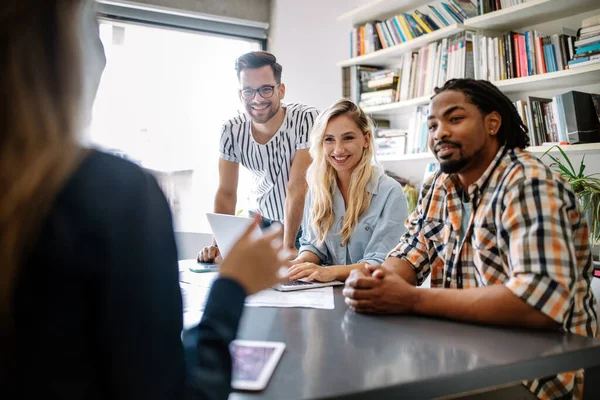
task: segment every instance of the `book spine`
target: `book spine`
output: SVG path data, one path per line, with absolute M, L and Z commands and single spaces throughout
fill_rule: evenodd
M 425 22 L 417 12 L 415 11 L 412 15 L 412 16 L 414 19 L 425 32 L 425 33 L 429 33 L 433 32 L 433 29 L 425 23 Z

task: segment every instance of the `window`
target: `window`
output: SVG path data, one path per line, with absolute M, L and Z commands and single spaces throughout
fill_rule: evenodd
M 105 48 L 107 63 L 93 110 L 93 117 L 89 132 L 90 142 L 133 161 L 153 172 L 158 179 L 172 207 L 176 231 L 210 232 L 204 213 L 213 210 L 214 195 L 218 184 L 218 145 L 222 123 L 242 110 L 237 93 L 238 87 L 233 61 L 242 53 L 261 49 L 261 40 L 229 37 L 137 24 L 100 20 L 100 35 Z M 248 192 L 251 180 L 243 176 L 241 167 L 239 199 L 243 200 Z

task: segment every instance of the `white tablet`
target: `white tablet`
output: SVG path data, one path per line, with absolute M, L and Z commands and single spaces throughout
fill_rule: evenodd
M 248 390 L 257 391 L 265 389 L 270 378 L 285 348 L 285 343 L 278 342 L 240 340 L 234 340 L 230 347 L 232 357 L 233 365 L 232 388 L 240 390 Z

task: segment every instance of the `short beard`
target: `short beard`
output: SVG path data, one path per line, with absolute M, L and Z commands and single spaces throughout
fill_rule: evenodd
M 248 113 L 254 123 L 260 124 L 264 124 L 266 123 L 276 115 L 279 110 L 281 106 L 280 103 L 277 108 L 274 108 L 274 104 L 272 102 L 271 105 L 271 112 L 268 113 L 265 118 L 258 119 L 255 115 L 252 114 L 251 109 L 248 105 L 249 110 Z
M 444 173 L 451 174 L 456 173 L 460 171 L 468 164 L 468 160 L 464 158 L 461 158 L 457 160 L 440 161 L 440 170 Z

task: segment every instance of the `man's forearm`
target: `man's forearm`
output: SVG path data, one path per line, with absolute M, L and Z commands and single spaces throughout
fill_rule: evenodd
M 411 264 L 406 261 L 396 257 L 389 257 L 383 262 L 382 266 L 388 270 L 393 272 L 403 278 L 405 281 L 414 286 L 416 286 L 417 282 L 417 277 Z
M 303 209 L 306 191 L 304 188 L 288 192 L 285 203 L 284 232 L 284 247 L 290 248 L 294 248 L 296 239 L 301 223 L 303 216 Z
M 413 311 L 417 314 L 433 316 L 476 323 L 525 327 L 532 328 L 556 329 L 560 327 L 558 323 L 546 315 L 531 306 L 517 296 L 502 284 L 496 284 L 479 288 L 463 289 L 445 289 L 441 288 L 431 289 L 421 288 L 416 290 L 414 306 Z
M 218 190 L 215 197 L 214 206 L 214 212 L 217 213 L 224 214 L 235 215 L 235 209 L 237 200 L 237 196 L 235 193 L 231 194 L 222 192 L 223 191 Z

